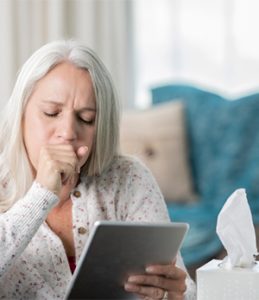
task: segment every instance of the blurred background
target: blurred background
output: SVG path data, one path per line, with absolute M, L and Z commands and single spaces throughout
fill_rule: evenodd
M 257 15 L 259 3 L 255 0 L 100 0 L 0 0 L 0 35 L 1 39 L 0 50 L 0 103 L 4 104 L 8 98 L 14 82 L 17 70 L 33 51 L 48 41 L 63 38 L 76 38 L 81 40 L 96 51 L 103 60 L 112 74 L 120 96 L 125 107 L 147 107 L 150 102 L 150 95 L 149 90 L 151 86 L 176 80 L 183 80 L 217 89 L 231 97 L 258 87 L 259 71 L 259 41 L 258 37 L 259 19 Z

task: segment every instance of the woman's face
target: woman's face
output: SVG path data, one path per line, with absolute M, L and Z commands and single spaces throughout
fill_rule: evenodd
M 34 173 L 35 174 L 37 169 L 40 150 L 42 146 L 50 144 L 71 144 L 76 152 L 80 146 L 88 146 L 88 155 L 83 163 L 85 163 L 91 152 L 95 133 L 96 106 L 94 92 L 90 75 L 86 70 L 80 69 L 67 62 L 63 62 L 52 69 L 48 74 L 38 81 L 29 99 L 24 113 L 23 122 L 23 135 L 25 147 Z

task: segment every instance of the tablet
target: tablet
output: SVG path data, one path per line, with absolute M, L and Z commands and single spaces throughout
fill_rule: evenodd
M 74 273 L 66 295 L 66 299 L 137 299 L 135 295 L 124 290 L 124 284 L 130 274 L 143 274 L 146 266 L 152 264 L 168 264 L 174 259 L 183 241 L 183 239 L 189 227 L 187 223 L 146 223 L 103 221 L 98 221 L 91 232 Z

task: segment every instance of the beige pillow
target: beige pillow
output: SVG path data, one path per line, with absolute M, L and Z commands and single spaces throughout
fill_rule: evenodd
M 175 101 L 155 106 L 147 110 L 137 110 L 124 112 L 122 118 L 120 135 L 121 149 L 122 154 L 126 154 L 135 155 L 143 161 L 152 172 L 158 183 L 166 201 L 181 201 L 190 202 L 195 199 L 189 166 L 187 149 L 184 114 L 184 107 L 181 101 Z

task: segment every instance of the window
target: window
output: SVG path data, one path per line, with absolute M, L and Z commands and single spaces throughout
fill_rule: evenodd
M 135 68 L 135 98 L 137 107 L 147 107 L 151 101 L 149 91 L 152 86 L 181 81 L 192 83 L 218 91 L 230 97 L 234 97 L 241 93 L 245 93 L 259 87 L 259 41 L 257 32 L 259 27 L 259 19 L 257 15 L 259 7 L 259 2 L 255 0 L 227 0 L 135 0 L 133 7 L 134 22 Z

